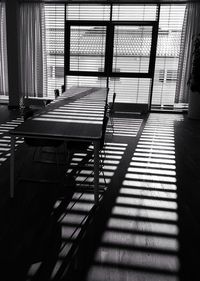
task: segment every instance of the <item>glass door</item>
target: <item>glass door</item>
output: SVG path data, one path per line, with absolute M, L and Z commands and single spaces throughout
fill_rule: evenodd
M 157 26 L 155 22 L 147 22 L 142 21 L 138 22 L 113 22 L 113 42 L 112 65 L 110 76 L 111 76 L 109 85 L 110 89 L 110 92 L 116 92 L 116 103 L 121 108 L 123 107 L 131 111 L 137 108 L 139 110 L 143 108 L 147 110 L 150 106 L 150 95 L 154 70 L 156 50 L 156 38 Z
M 173 5 L 167 5 L 162 4 L 160 8 L 160 14 L 159 25 L 158 38 L 156 58 L 155 69 L 153 92 L 152 97 L 152 110 L 169 110 L 182 111 L 187 108 L 186 102 L 180 94 L 180 90 L 179 86 L 180 80 L 179 74 L 181 63 L 179 66 L 179 60 L 182 52 L 184 48 L 184 40 L 181 39 L 184 34 L 184 26 L 185 10 L 186 6 L 185 4 Z
M 65 46 L 66 50 L 65 65 L 65 83 L 67 88 L 76 85 L 85 85 L 105 87 L 109 79 L 110 96 L 116 91 L 116 103 L 131 104 L 142 104 L 149 108 L 150 98 L 151 83 L 154 67 L 156 50 L 155 45 L 156 36 L 155 36 L 157 25 L 153 22 L 100 22 L 90 21 L 86 22 L 74 21 L 68 21 L 66 24 L 66 37 Z

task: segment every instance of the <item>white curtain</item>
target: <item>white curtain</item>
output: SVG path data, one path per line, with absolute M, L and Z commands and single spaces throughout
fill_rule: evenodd
M 46 96 L 46 71 L 47 71 L 46 67 L 45 34 L 44 8 L 44 3 L 22 3 L 20 6 L 20 20 L 19 24 L 20 42 L 19 46 L 20 58 L 20 79 L 21 91 L 23 96 L 30 96 L 39 97 Z
M 176 92 L 176 97 L 175 102 L 181 102 L 186 103 L 188 102 L 189 92 L 189 87 L 187 84 L 188 80 L 190 76 L 192 64 L 192 56 L 194 40 L 200 32 L 200 5 L 199 1 L 194 3 L 188 3 L 186 9 L 186 14 L 184 26 L 182 39 L 183 41 L 179 64 L 178 80 Z
M 8 74 L 7 57 L 7 53 L 6 34 L 6 22 L 5 3 L 0 3 L 0 95 L 7 96 L 8 96 Z

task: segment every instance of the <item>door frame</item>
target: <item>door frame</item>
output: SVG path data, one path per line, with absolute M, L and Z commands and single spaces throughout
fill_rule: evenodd
M 157 19 L 154 21 L 112 21 L 110 18 L 110 21 L 79 20 L 66 20 L 65 16 L 65 28 L 64 51 L 65 49 L 64 58 L 64 86 L 66 86 L 66 75 L 75 76 L 93 76 L 106 77 L 107 81 L 107 86 L 110 87 L 108 82 L 110 77 L 140 78 L 150 78 L 150 89 L 148 99 L 148 111 L 152 110 L 151 109 L 152 98 L 154 78 L 155 69 L 156 53 L 158 36 L 158 32 L 160 9 L 160 5 L 157 5 L 158 13 Z M 113 60 L 114 36 L 114 32 L 115 26 L 121 26 L 119 25 L 136 26 L 152 26 L 151 48 L 150 52 L 149 67 L 147 73 L 136 72 L 132 73 L 122 72 L 112 72 Z M 105 52 L 104 71 L 70 71 L 70 32 L 71 26 L 75 26 L 105 26 L 106 28 Z

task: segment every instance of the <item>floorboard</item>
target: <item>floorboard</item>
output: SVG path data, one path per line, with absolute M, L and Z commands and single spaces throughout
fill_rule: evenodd
M 82 170 L 78 177 L 74 177 L 73 171 L 85 158 L 79 154 L 74 155 L 70 164 L 59 166 L 62 177 L 58 175 L 55 164 L 40 163 L 33 161 L 34 148 L 29 147 L 23 143 L 23 139 L 19 139 L 16 148 L 16 191 L 14 201 L 9 198 L 9 155 L 10 146 L 9 131 L 21 122 L 19 110 L 8 110 L 6 106 L 2 104 L 0 111 L 0 218 L 1 281 L 8 281 L 17 280 L 24 281 L 32 280 L 105 281 L 199 281 L 200 240 L 200 214 L 199 210 L 200 192 L 199 188 L 200 178 L 200 151 L 199 147 L 200 133 L 200 121 L 188 119 L 187 114 L 152 113 L 148 115 L 139 116 L 120 114 L 114 116 L 114 133 L 109 123 L 107 130 L 103 173 L 100 174 L 101 198 L 99 205 L 94 207 L 92 184 L 92 165 Z M 47 154 L 54 160 L 54 153 L 43 152 L 40 156 Z M 60 154 L 61 163 L 64 159 L 61 147 Z M 80 183 L 85 178 L 84 184 Z M 105 187 L 104 176 L 106 181 Z

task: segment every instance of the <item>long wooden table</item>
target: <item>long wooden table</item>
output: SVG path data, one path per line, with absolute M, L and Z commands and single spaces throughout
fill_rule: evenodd
M 32 118 L 28 119 L 10 132 L 11 136 L 11 146 L 10 169 L 10 195 L 12 199 L 14 197 L 15 169 L 15 145 L 16 137 L 28 137 L 42 139 L 60 140 L 65 141 L 71 140 L 76 141 L 91 141 L 94 145 L 94 197 L 95 203 L 98 203 L 99 197 L 99 152 L 100 142 L 102 135 L 102 126 L 107 104 L 107 88 L 97 88 L 75 87 L 68 90 L 60 97 L 51 103 Z

